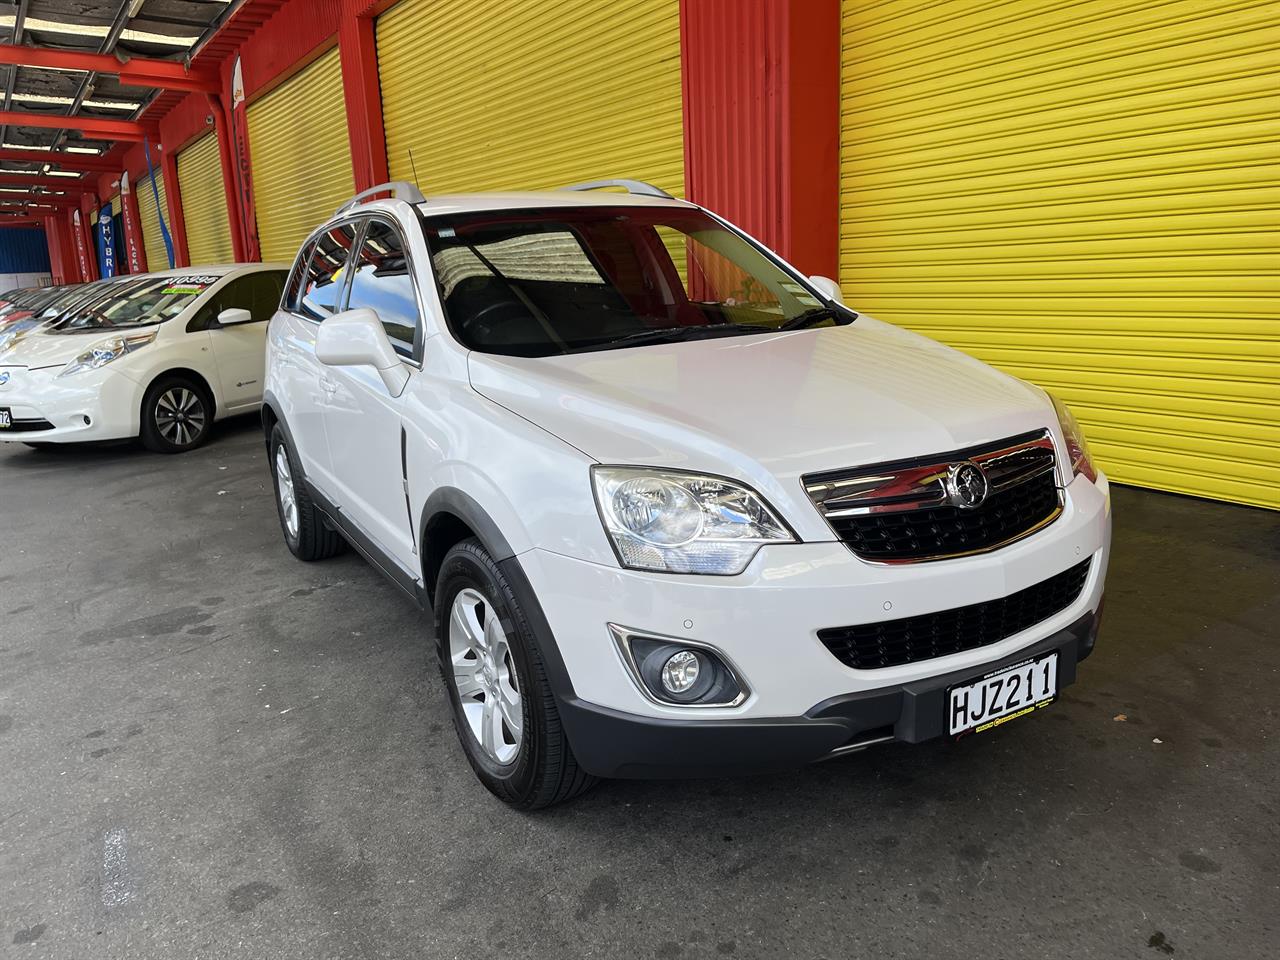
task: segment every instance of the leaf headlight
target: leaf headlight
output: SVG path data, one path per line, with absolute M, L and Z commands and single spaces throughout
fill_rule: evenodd
M 146 333 L 112 337 L 95 343 L 89 350 L 81 354 L 67 364 L 58 374 L 59 378 L 73 375 L 84 371 L 97 369 L 154 341 L 158 331 L 152 330 Z
M 1097 472 L 1092 462 L 1091 454 L 1081 427 L 1069 408 L 1055 396 L 1048 394 L 1056 413 L 1066 442 L 1068 457 L 1072 465 L 1073 475 L 1085 475 L 1092 483 L 1097 481 Z
M 766 543 L 794 542 L 796 538 L 760 496 L 745 486 L 722 477 L 641 467 L 595 467 L 592 472 L 594 492 L 603 523 L 623 567 L 660 572 L 729 575 L 741 573 L 759 550 Z

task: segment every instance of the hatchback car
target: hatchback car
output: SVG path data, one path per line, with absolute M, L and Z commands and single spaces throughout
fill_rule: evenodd
M 625 194 L 586 190 L 423 197 L 410 184 L 385 185 L 355 199 L 305 242 L 269 331 L 264 423 L 284 540 L 299 559 L 320 560 L 350 542 L 417 603 L 434 608 L 437 656 L 463 749 L 479 780 L 506 802 L 536 808 L 574 796 L 598 777 L 706 776 L 791 767 L 893 740 L 912 742 L 985 732 L 1050 705 L 1095 645 L 1112 527 L 1108 486 L 1069 410 L 1044 391 L 933 341 L 850 310 L 833 280 L 805 276 L 714 213 L 630 180 Z
M 204 441 L 215 418 L 257 410 L 262 398 L 265 326 L 280 299 L 286 269 L 273 265 L 254 264 L 194 268 L 121 278 L 104 282 L 52 319 L 14 339 L 0 334 L 0 441 L 21 441 L 33 446 L 140 437 L 144 445 L 157 452 L 174 453 L 193 449 Z

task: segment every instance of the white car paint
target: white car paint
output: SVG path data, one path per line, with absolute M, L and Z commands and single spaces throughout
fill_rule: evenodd
M 216 405 L 215 419 L 259 409 L 264 378 L 266 321 L 188 332 L 187 325 L 206 304 L 233 281 L 250 274 L 287 269 L 279 264 L 232 264 L 163 271 L 143 276 L 179 279 L 192 276 L 217 277 L 177 315 L 155 325 L 51 333 L 46 326 L 26 333 L 0 352 L 0 399 L 0 408 L 10 409 L 14 421 L 48 421 L 53 428 L 34 431 L 0 429 L 0 442 L 59 443 L 121 439 L 139 436 L 142 398 L 155 379 L 173 370 L 192 370 L 207 383 Z M 112 337 L 155 330 L 155 341 L 96 369 L 58 376 L 73 359 Z
M 433 493 L 445 487 L 466 491 L 500 531 L 537 593 L 579 698 L 636 717 L 706 720 L 734 717 L 796 717 L 826 699 L 986 665 L 1054 634 L 1100 605 L 1109 554 L 1111 514 L 1107 479 L 1074 476 L 1058 418 L 1045 392 L 936 342 L 863 315 L 849 326 L 528 359 L 471 352 L 449 332 L 415 208 L 402 200 L 380 200 L 347 211 L 342 219 L 377 213 L 395 219 L 404 234 L 416 275 L 422 326 L 421 362 L 402 360 L 408 384 L 395 396 L 371 366 L 322 366 L 314 354 L 319 324 L 285 308 L 273 318 L 268 337 L 267 397 L 287 425 L 310 484 L 339 510 L 404 577 L 426 588 L 416 536 Z M 858 559 L 836 536 L 802 489 L 801 474 L 935 454 L 1033 431 L 1049 430 L 1056 448 L 1064 513 L 1045 529 L 993 552 L 930 563 L 878 564 Z M 758 491 L 796 534 L 798 542 L 765 546 L 742 574 L 723 577 L 645 572 L 621 568 L 594 502 L 589 469 L 599 463 L 678 468 L 729 477 Z M 1000 598 L 1093 558 L 1084 590 L 1067 609 L 1021 633 L 969 652 L 874 671 L 845 668 L 818 642 L 817 629 L 915 615 Z M 609 624 L 714 645 L 738 666 L 752 690 L 739 706 L 703 708 L 656 704 L 641 694 L 610 639 Z M 599 205 L 693 207 L 683 202 L 613 194 L 544 193 L 437 197 L 419 207 L 423 214 Z M 793 270 L 795 282 L 822 296 L 827 291 Z

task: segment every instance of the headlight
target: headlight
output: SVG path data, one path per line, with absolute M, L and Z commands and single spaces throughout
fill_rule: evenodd
M 729 575 L 741 573 L 765 543 L 794 542 L 794 536 L 763 500 L 747 487 L 720 477 L 649 468 L 595 467 L 591 475 L 601 518 L 624 568 L 664 572 Z
M 146 333 L 134 335 L 113 337 L 96 343 L 87 351 L 81 354 L 71 361 L 59 372 L 58 377 L 66 377 L 83 371 L 97 369 L 121 357 L 153 342 L 157 335 L 157 331 L 153 330 Z
M 1069 408 L 1053 395 L 1049 394 L 1066 441 L 1068 457 L 1072 465 L 1074 475 L 1085 475 L 1092 483 L 1097 481 L 1097 472 L 1092 463 L 1090 452 L 1082 429 Z

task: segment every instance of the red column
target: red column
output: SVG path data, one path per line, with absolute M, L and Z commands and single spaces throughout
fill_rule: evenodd
M 58 285 L 65 283 L 64 276 L 64 270 L 58 233 L 58 222 L 56 216 L 43 217 L 43 227 L 46 240 L 52 283 Z
M 186 267 L 190 265 L 185 228 L 185 222 L 182 211 L 181 192 L 178 177 L 176 154 L 166 149 L 161 150 L 161 168 L 166 194 L 166 204 L 168 208 L 170 234 L 174 249 L 175 267 Z
M 375 19 L 368 0 L 345 0 L 340 16 L 338 36 L 343 84 L 355 189 L 359 192 L 389 179 L 379 80 L 375 33 Z
M 125 171 L 121 177 L 121 200 L 124 241 L 124 263 L 129 273 L 144 273 L 148 271 L 148 267 L 142 233 L 140 215 L 133 179 Z
M 213 117 L 220 157 L 220 162 L 234 258 L 238 263 L 246 261 L 244 233 L 235 172 L 236 159 L 230 136 L 228 119 L 221 97 L 209 93 L 207 100 Z
M 838 262 L 840 21 L 840 0 L 681 0 L 681 39 L 687 196 L 740 225 L 806 273 L 836 276 Z

